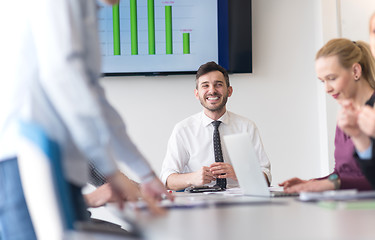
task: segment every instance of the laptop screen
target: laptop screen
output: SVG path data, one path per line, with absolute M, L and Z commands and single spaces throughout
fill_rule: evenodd
M 251 136 L 247 133 L 242 133 L 231 135 L 223 136 L 224 143 L 236 174 L 239 184 L 245 195 L 262 196 L 270 196 L 270 192 L 268 188 L 266 180 L 262 172 L 260 164 L 257 157 L 255 153 L 254 147 L 251 140 Z

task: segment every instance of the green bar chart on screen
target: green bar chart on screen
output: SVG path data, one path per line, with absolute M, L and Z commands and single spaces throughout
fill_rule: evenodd
M 147 8 L 148 18 L 148 43 L 149 49 L 148 53 L 151 55 L 154 55 L 155 53 L 155 21 L 154 0 L 148 0 Z
M 190 33 L 183 33 L 183 53 L 186 54 L 190 54 Z
M 177 71 L 194 71 L 203 62 L 218 60 L 218 21 L 217 0 L 121 0 L 118 5 L 110 6 L 98 1 L 98 24 L 102 61 L 102 72 L 106 73 L 127 72 L 161 72 L 171 68 Z M 212 19 L 207 21 L 204 19 Z
M 119 4 L 117 4 L 112 7 L 113 17 L 113 54 L 115 55 L 119 55 L 121 54 L 120 39 L 120 17 L 119 8 Z
M 165 29 L 166 47 L 166 54 L 171 54 L 173 53 L 173 49 L 172 38 L 173 38 L 172 31 L 172 6 L 165 6 Z
M 138 35 L 137 12 L 137 0 L 130 0 L 130 16 L 131 34 L 131 54 L 133 55 L 137 55 L 138 53 Z

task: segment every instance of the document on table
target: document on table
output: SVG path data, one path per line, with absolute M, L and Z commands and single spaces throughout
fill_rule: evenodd
M 333 191 L 315 192 L 301 192 L 299 198 L 299 200 L 304 201 L 317 201 L 332 200 L 343 201 L 347 200 L 366 199 L 375 199 L 375 191 L 358 191 L 354 189 L 350 189 L 348 190 L 337 190 Z

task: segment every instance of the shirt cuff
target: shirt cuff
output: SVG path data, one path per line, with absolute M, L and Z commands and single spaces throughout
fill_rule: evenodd
M 357 150 L 356 151 L 356 152 L 361 160 L 370 160 L 372 157 L 372 152 L 373 144 L 371 140 L 370 146 L 366 149 L 367 150 L 361 152 Z
M 174 170 L 170 169 L 165 169 L 163 170 L 162 171 L 160 175 L 160 178 L 163 184 L 166 186 L 166 184 L 168 177 L 172 174 L 177 173 L 179 173 Z

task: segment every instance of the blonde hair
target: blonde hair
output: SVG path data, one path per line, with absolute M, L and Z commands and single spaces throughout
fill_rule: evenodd
M 318 51 L 316 55 L 316 59 L 323 57 L 337 56 L 339 61 L 340 65 L 346 69 L 348 69 L 352 67 L 354 63 L 359 63 L 362 69 L 362 75 L 373 89 L 375 89 L 375 60 L 371 53 L 370 49 L 368 44 L 362 41 L 353 42 L 347 39 L 341 38 L 331 40 L 327 43 Z

